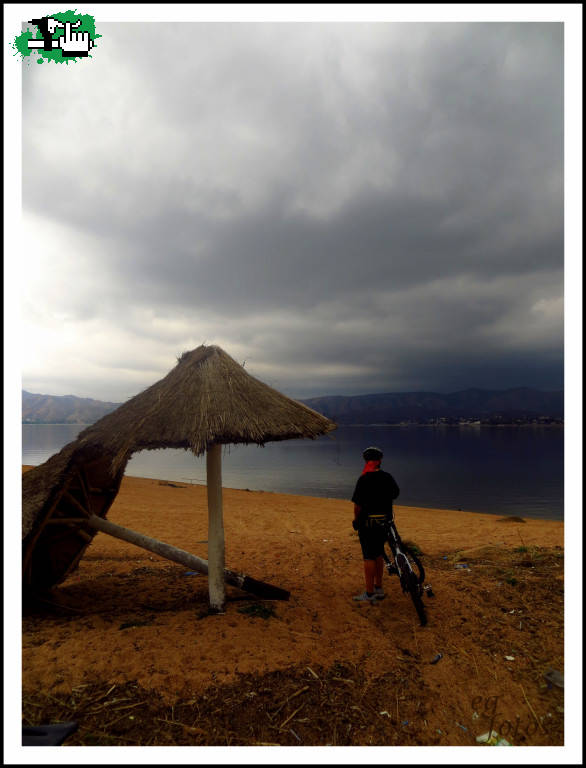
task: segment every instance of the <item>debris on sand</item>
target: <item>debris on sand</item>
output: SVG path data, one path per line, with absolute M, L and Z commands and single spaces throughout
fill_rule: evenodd
M 556 670 L 549 667 L 544 676 L 547 682 L 560 688 L 564 688 L 564 678 L 563 674 Z
M 492 731 L 489 733 L 487 732 L 476 738 L 476 742 L 490 746 L 512 746 L 507 740 L 503 738 L 499 738 L 497 731 Z

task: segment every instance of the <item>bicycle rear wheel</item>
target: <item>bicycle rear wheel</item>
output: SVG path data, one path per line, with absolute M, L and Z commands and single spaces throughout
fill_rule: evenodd
M 413 550 L 409 547 L 405 545 L 401 542 L 402 549 L 407 555 L 411 565 L 412 571 L 414 564 L 418 572 L 418 575 L 417 579 L 419 584 L 423 584 L 425 577 L 425 571 L 423 566 L 421 562 Z
M 410 580 L 409 589 L 409 593 L 420 621 L 421 626 L 425 626 L 427 623 L 427 618 L 421 595 L 421 587 L 414 573 Z

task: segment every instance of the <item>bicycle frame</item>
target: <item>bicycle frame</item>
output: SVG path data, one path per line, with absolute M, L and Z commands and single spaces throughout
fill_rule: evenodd
M 403 544 L 393 521 L 387 520 L 384 525 L 388 543 L 394 564 L 384 550 L 383 557 L 389 574 L 396 573 L 399 577 L 402 591 L 409 594 L 415 606 L 422 625 L 427 623 L 426 613 L 421 600 L 423 593 L 423 584 L 425 577 L 424 568 L 415 554 Z M 418 570 L 418 575 L 412 567 L 411 559 Z
M 403 544 L 393 521 L 387 521 L 385 524 L 385 531 L 387 535 L 387 540 L 394 560 L 394 564 L 400 579 L 402 588 L 404 592 L 409 591 L 412 580 L 411 573 L 416 578 L 418 583 L 422 584 L 425 578 L 424 568 L 411 551 L 409 554 L 413 559 L 419 571 L 419 575 L 416 574 L 405 551 L 407 549 Z M 383 555 L 389 573 L 394 573 L 393 566 L 385 551 Z

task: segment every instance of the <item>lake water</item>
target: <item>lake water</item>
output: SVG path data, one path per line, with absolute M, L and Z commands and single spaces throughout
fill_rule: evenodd
M 377 445 L 384 451 L 383 468 L 392 473 L 401 489 L 398 503 L 402 505 L 457 509 L 498 514 L 561 520 L 564 515 L 564 432 L 562 428 L 450 427 L 445 428 L 369 426 L 365 427 L 340 427 L 333 433 L 314 440 L 295 440 L 267 443 L 265 447 L 237 445 L 226 446 L 223 451 L 222 474 L 224 487 L 346 499 L 350 499 L 356 480 L 362 469 L 361 450 L 370 445 Z M 126 475 L 202 484 L 206 482 L 205 456 L 197 458 L 186 450 L 168 449 L 139 452 L 132 457 L 126 468 Z M 74 439 L 84 427 L 79 425 L 22 425 L 22 464 L 39 465 Z

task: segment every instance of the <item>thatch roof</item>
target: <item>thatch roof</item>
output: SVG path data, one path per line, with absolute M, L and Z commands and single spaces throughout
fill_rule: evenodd
M 113 456 L 104 451 L 80 447 L 75 440 L 41 465 L 34 467 L 23 474 L 22 490 L 23 577 L 26 585 L 47 588 L 61 581 L 74 569 L 95 534 L 95 530 L 83 525 L 83 520 L 92 514 L 104 517 L 116 497 L 124 472 L 124 467 L 117 471 L 113 471 Z
M 243 443 L 261 444 L 294 438 L 315 438 L 336 428 L 335 423 L 308 407 L 284 395 L 250 375 L 244 368 L 218 346 L 201 346 L 190 352 L 184 353 L 167 376 L 95 423 L 78 436 L 79 445 L 103 447 L 116 456 L 115 465 L 125 464 L 133 452 L 145 449 L 168 448 L 190 449 L 195 455 L 202 455 L 212 444 Z
M 64 579 L 75 567 L 96 531 L 82 523 L 84 516 L 94 514 L 104 518 L 117 493 L 128 461 L 133 453 L 143 449 L 174 448 L 188 449 L 201 456 L 211 445 L 231 443 L 263 443 L 294 438 L 315 438 L 334 429 L 335 423 L 304 405 L 287 397 L 251 376 L 225 352 L 216 346 L 201 346 L 190 352 L 184 353 L 168 375 L 86 429 L 73 441 L 43 464 L 23 474 L 23 572 L 26 584 L 49 587 Z

